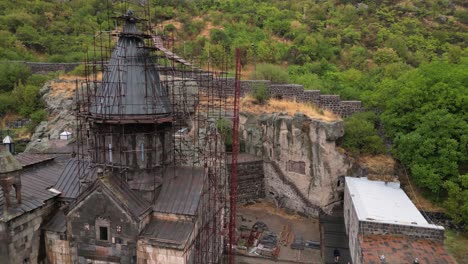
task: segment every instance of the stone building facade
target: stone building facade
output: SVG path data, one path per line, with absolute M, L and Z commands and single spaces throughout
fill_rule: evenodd
M 365 178 L 359 178 L 345 177 L 344 208 L 345 227 L 349 238 L 349 247 L 353 263 L 359 264 L 364 263 L 374 263 L 380 259 L 386 263 L 394 263 L 398 261 L 402 263 L 411 263 L 416 259 L 423 261 L 428 259 L 432 261 L 420 263 L 454 263 L 443 247 L 444 235 L 444 228 L 433 224 L 429 224 L 416 207 L 396 182 L 388 182 L 372 181 Z M 401 255 L 397 254 L 392 247 L 401 249 Z M 403 246 L 391 244 L 396 241 Z M 387 245 L 382 247 L 380 243 Z

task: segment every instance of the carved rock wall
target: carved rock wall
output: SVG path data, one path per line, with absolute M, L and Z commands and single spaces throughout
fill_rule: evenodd
M 336 147 L 335 141 L 344 134 L 343 121 L 327 122 L 310 118 L 300 113 L 293 116 L 275 113 L 271 114 L 253 115 L 242 113 L 240 118 L 241 148 L 246 152 L 261 157 L 266 161 L 264 166 L 266 191 L 267 198 L 275 200 L 278 205 L 309 215 L 315 216 L 321 211 L 330 212 L 334 205 L 338 204 L 342 197 L 343 185 L 341 180 L 343 176 L 351 174 L 353 164 L 344 154 L 340 153 Z

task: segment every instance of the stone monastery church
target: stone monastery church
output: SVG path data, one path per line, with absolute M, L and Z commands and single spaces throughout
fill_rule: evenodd
M 162 80 L 161 66 L 155 63 L 153 47 L 147 45 L 151 37 L 141 32 L 137 26 L 140 21 L 131 11 L 119 18 L 123 23 L 123 29 L 117 34 L 118 40 L 102 72 L 102 80 L 89 80 L 77 90 L 77 149 L 72 156 L 24 153 L 14 156 L 9 152 L 10 144 L 3 144 L 0 153 L 0 182 L 2 189 L 0 200 L 0 262 L 4 264 L 33 263 L 217 263 L 222 253 L 223 243 L 221 231 L 226 227 L 224 221 L 226 201 L 219 197 L 204 195 L 215 190 L 225 192 L 226 182 L 225 151 L 218 132 L 208 114 L 198 118 L 194 108 L 195 92 L 174 98 L 176 86 L 181 89 L 183 80 L 171 87 Z M 191 125 L 191 134 L 179 132 L 179 127 Z M 190 113 L 191 118 L 184 118 Z

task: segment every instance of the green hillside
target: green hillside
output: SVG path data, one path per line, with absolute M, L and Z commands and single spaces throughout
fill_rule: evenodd
M 338 94 L 344 99 L 361 100 L 370 113 L 359 114 L 346 120 L 346 134 L 341 145 L 354 154 L 376 154 L 389 151 L 408 168 L 412 179 L 428 198 L 445 207 L 456 222 L 462 224 L 468 229 L 468 64 L 468 2 L 461 0 L 374 1 L 236 0 L 150 0 L 151 18 L 159 32 L 175 39 L 175 52 L 183 57 L 210 62 L 219 68 L 226 57 L 233 57 L 235 48 L 243 48 L 244 78 L 264 78 L 276 81 L 302 84 L 307 89 L 321 90 L 323 94 Z M 95 0 L 41 1 L 24 0 L 8 1 L 0 1 L 0 58 L 4 60 L 18 60 L 68 62 L 83 60 L 95 33 L 100 30 L 113 30 L 114 25 L 109 18 L 126 10 L 125 2 L 108 7 L 106 2 L 120 2 Z M 19 64 L 0 65 L 0 115 L 13 111 L 40 120 L 44 115 L 37 97 L 23 95 L 36 93 L 43 78 L 31 74 Z M 382 137 L 393 144 L 391 149 L 385 148 Z

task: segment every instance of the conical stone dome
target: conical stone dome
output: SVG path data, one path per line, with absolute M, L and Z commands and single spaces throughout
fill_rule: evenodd
M 147 119 L 152 116 L 165 116 L 171 113 L 171 104 L 165 87 L 161 84 L 160 77 L 149 51 L 145 48 L 143 36 L 137 27 L 134 18 L 130 12 L 126 17 L 126 21 L 122 32 L 119 37 L 118 43 L 114 49 L 106 70 L 103 75 L 103 80 L 102 85 L 96 88 L 95 97 L 92 99 L 91 114 L 96 117 L 109 118 L 127 118 L 138 119 L 141 117 Z

